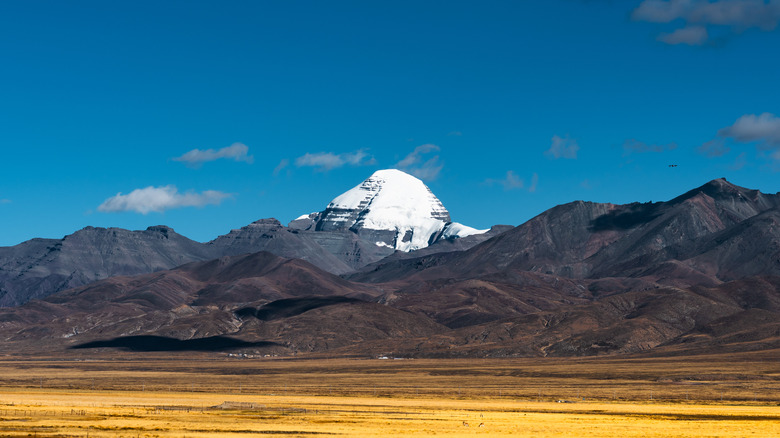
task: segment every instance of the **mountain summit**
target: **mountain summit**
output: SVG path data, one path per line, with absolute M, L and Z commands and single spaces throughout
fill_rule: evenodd
M 260 220 L 205 244 L 190 241 L 162 225 L 143 231 L 88 228 L 59 240 L 39 239 L 0 250 L 0 305 L 22 305 L 0 310 L 0 354 L 63 352 L 63 348 L 130 348 L 142 351 L 178 350 L 189 345 L 218 345 L 211 341 L 229 339 L 228 347 L 256 354 L 294 355 L 311 351 L 370 358 L 391 353 L 397 357 L 573 356 L 630 353 L 665 354 L 719 354 L 744 351 L 768 352 L 780 350 L 780 195 L 739 187 L 719 178 L 669 201 L 618 205 L 577 201 L 554 207 L 515 228 L 493 227 L 492 231 L 463 238 L 446 238 L 458 229 L 441 203 L 420 180 L 398 171 L 381 171 L 335 199 L 322 212 L 300 218 L 287 228 L 274 219 Z M 212 259 L 161 271 L 159 267 L 206 256 Z M 62 289 L 110 275 L 115 277 L 67 290 Z M 144 270 L 157 272 L 136 277 L 115 276 Z M 418 245 L 428 246 L 417 251 L 396 251 Z
M 308 229 L 319 231 L 351 231 L 357 234 L 363 239 L 373 242 L 378 246 L 384 246 L 407 252 L 426 247 L 440 238 L 456 238 L 487 232 L 451 222 L 449 213 L 442 203 L 420 179 L 396 169 L 378 170 L 363 182 L 332 200 L 324 211 L 304 216 L 295 221 L 299 225 L 306 224 Z

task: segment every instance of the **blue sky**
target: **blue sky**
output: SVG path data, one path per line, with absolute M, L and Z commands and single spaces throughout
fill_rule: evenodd
M 521 223 L 555 205 L 575 200 L 621 203 L 666 200 L 717 177 L 725 177 L 736 184 L 773 193 L 780 191 L 780 1 L 750 0 L 536 1 L 433 1 L 353 2 L 339 1 L 112 2 L 0 1 L 0 216 L 0 245 L 13 245 L 34 237 L 62 237 L 88 225 L 139 229 L 162 223 L 195 240 L 205 241 L 261 218 L 275 217 L 285 223 L 304 213 L 323 209 L 332 198 L 361 182 L 377 169 L 399 167 L 422 177 L 458 221 L 476 227 Z

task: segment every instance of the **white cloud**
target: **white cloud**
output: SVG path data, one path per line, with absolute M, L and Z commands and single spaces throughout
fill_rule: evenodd
M 396 162 L 396 166 L 400 168 L 407 168 L 414 165 L 419 164 L 422 160 L 422 155 L 430 152 L 439 151 L 440 149 L 437 145 L 431 144 L 423 144 L 415 148 L 413 152 L 409 153 L 406 157 L 397 163 Z
M 682 44 L 693 45 L 703 45 L 708 39 L 708 33 L 706 28 L 702 26 L 690 26 L 678 29 L 670 33 L 663 33 L 658 36 L 656 40 L 672 45 Z
M 741 116 L 733 125 L 719 130 L 718 135 L 722 137 L 727 137 L 732 138 L 736 141 L 744 143 L 755 142 L 760 142 L 772 147 L 780 147 L 780 118 L 770 113 L 764 113 L 760 115 L 749 114 Z
M 204 150 L 194 149 L 186 153 L 179 157 L 173 158 L 173 160 L 187 163 L 188 165 L 195 166 L 207 162 L 214 161 L 220 159 L 231 159 L 238 162 L 253 163 L 254 159 L 252 155 L 248 155 L 248 147 L 241 143 L 235 143 L 230 146 L 222 148 L 218 150 L 210 149 Z
M 443 168 L 443 164 L 439 163 L 439 156 L 437 155 L 426 160 L 423 155 L 441 150 L 438 146 L 433 144 L 424 144 L 417 147 L 409 154 L 396 164 L 395 167 L 424 180 L 435 180 Z
M 551 147 L 545 152 L 546 155 L 556 159 L 564 158 L 565 159 L 576 159 L 579 148 L 577 141 L 566 137 L 561 137 L 557 135 L 553 135 L 551 143 Z
M 774 168 L 780 169 L 780 132 L 780 118 L 770 113 L 763 113 L 759 115 L 749 114 L 741 116 L 730 126 L 718 130 L 718 138 L 706 143 L 699 148 L 699 152 L 712 157 L 720 156 L 729 150 L 726 141 L 731 140 L 738 143 L 755 143 L 762 155 L 769 158 L 774 164 Z M 741 165 L 738 161 L 735 166 Z M 744 161 L 744 155 L 741 160 Z
M 415 176 L 423 180 L 427 180 L 431 181 L 437 179 L 440 173 L 443 168 L 443 164 L 440 164 L 438 155 L 426 161 L 420 166 L 415 168 L 407 169 L 406 171 Z
M 660 23 L 668 23 L 684 16 L 691 8 L 696 0 L 644 0 L 632 13 L 632 18 L 639 21 L 644 21 Z
M 296 159 L 296 166 L 301 167 L 318 167 L 324 170 L 328 170 L 343 166 L 346 162 L 341 155 L 337 155 L 332 153 L 308 153 Z
M 358 166 L 371 165 L 375 164 L 376 160 L 363 149 L 350 153 L 336 154 L 329 152 L 311 153 L 307 153 L 295 160 L 296 167 L 314 167 L 321 171 L 328 171 L 346 165 Z
M 273 175 L 276 176 L 284 169 L 289 166 L 290 162 L 289 159 L 282 159 L 279 164 L 275 167 L 273 171 Z
M 492 178 L 485 180 L 483 184 L 491 186 L 495 185 L 499 185 L 503 187 L 505 191 L 525 189 L 525 184 L 524 182 L 514 171 L 510 170 L 506 172 L 504 177 L 500 179 L 494 179 Z M 536 191 L 538 183 L 538 173 L 533 173 L 530 186 L 526 190 L 532 193 Z
M 634 20 L 658 23 L 666 23 L 679 22 L 683 23 L 683 27 L 669 34 L 662 34 L 657 40 L 670 44 L 684 44 L 697 45 L 704 44 L 708 38 L 708 27 L 716 26 L 725 27 L 730 33 L 738 33 L 751 28 L 757 28 L 763 31 L 771 31 L 775 29 L 780 21 L 780 0 L 714 0 L 645 0 L 631 13 Z
M 497 183 L 501 184 L 504 188 L 506 190 L 520 189 L 524 187 L 524 181 L 517 176 L 512 170 L 508 170 L 504 178 L 496 181 Z
M 532 173 L 531 183 L 528 189 L 529 192 L 533 193 L 537 190 L 538 180 L 539 178 L 537 173 Z
M 232 198 L 230 194 L 212 190 L 208 190 L 200 193 L 191 192 L 179 193 L 177 188 L 172 185 L 157 187 L 152 186 L 134 190 L 125 196 L 121 193 L 105 200 L 98 208 L 100 212 L 117 212 L 130 211 L 145 214 L 152 212 L 162 212 L 166 210 L 185 207 L 202 207 L 206 205 L 217 205 L 227 198 Z

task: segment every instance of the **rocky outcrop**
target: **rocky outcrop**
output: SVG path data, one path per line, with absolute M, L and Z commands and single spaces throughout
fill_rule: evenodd
M 234 230 L 207 243 L 215 254 L 226 255 L 235 255 L 251 253 L 261 251 L 267 251 L 281 257 L 294 258 L 305 260 L 331 273 L 342 274 L 354 270 L 344 259 L 328 249 L 312 238 L 310 234 L 291 228 L 285 227 L 277 220 L 272 218 L 259 220 L 239 229 Z
M 194 260 L 203 260 L 216 257 L 217 253 L 210 248 L 176 233 L 173 229 L 165 226 L 154 226 L 142 231 L 132 231 L 116 228 L 102 228 L 88 227 L 60 239 L 34 239 L 12 247 L 0 247 L 0 306 L 15 306 L 36 298 L 41 298 L 56 292 L 117 275 L 132 275 L 169 269 Z

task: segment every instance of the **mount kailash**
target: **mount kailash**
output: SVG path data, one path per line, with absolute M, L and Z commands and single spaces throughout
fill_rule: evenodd
M 451 221 L 449 212 L 422 181 L 399 170 L 378 170 L 362 183 L 332 200 L 323 211 L 302 216 L 285 227 L 276 219 L 262 219 L 205 243 L 193 241 L 165 226 L 154 226 L 142 231 L 132 231 L 116 228 L 87 227 L 61 239 L 33 239 L 11 247 L 0 247 L 0 306 L 16 306 L 60 291 L 118 275 L 134 275 L 170 269 L 188 262 L 265 251 L 281 257 L 302 259 L 330 273 L 346 274 L 378 261 L 398 251 L 409 252 L 425 248 L 427 253 L 443 252 L 466 249 L 512 227 L 498 226 L 488 230 L 479 230 Z
M 335 199 L 324 211 L 301 218 L 284 228 L 277 220 L 262 220 L 201 245 L 160 226 L 141 231 L 88 228 L 59 241 L 39 239 L 2 251 L 3 291 L 66 285 L 124 269 L 156 271 L 134 276 L 114 276 L 0 310 L 0 354 L 55 354 L 88 357 L 99 351 L 242 351 L 253 354 L 290 356 L 310 352 L 355 357 L 449 357 L 572 356 L 614 354 L 674 355 L 743 352 L 774 354 L 780 350 L 780 194 L 762 193 L 718 179 L 663 202 L 618 205 L 577 201 L 553 207 L 519 226 L 447 239 L 448 230 L 460 228 L 426 187 L 399 173 L 384 171 Z M 215 256 L 162 271 L 160 266 L 189 257 L 204 257 Z M 398 205 L 398 190 L 409 192 L 414 202 Z M 374 258 L 374 262 L 346 275 L 333 275 L 333 270 L 349 271 Z

